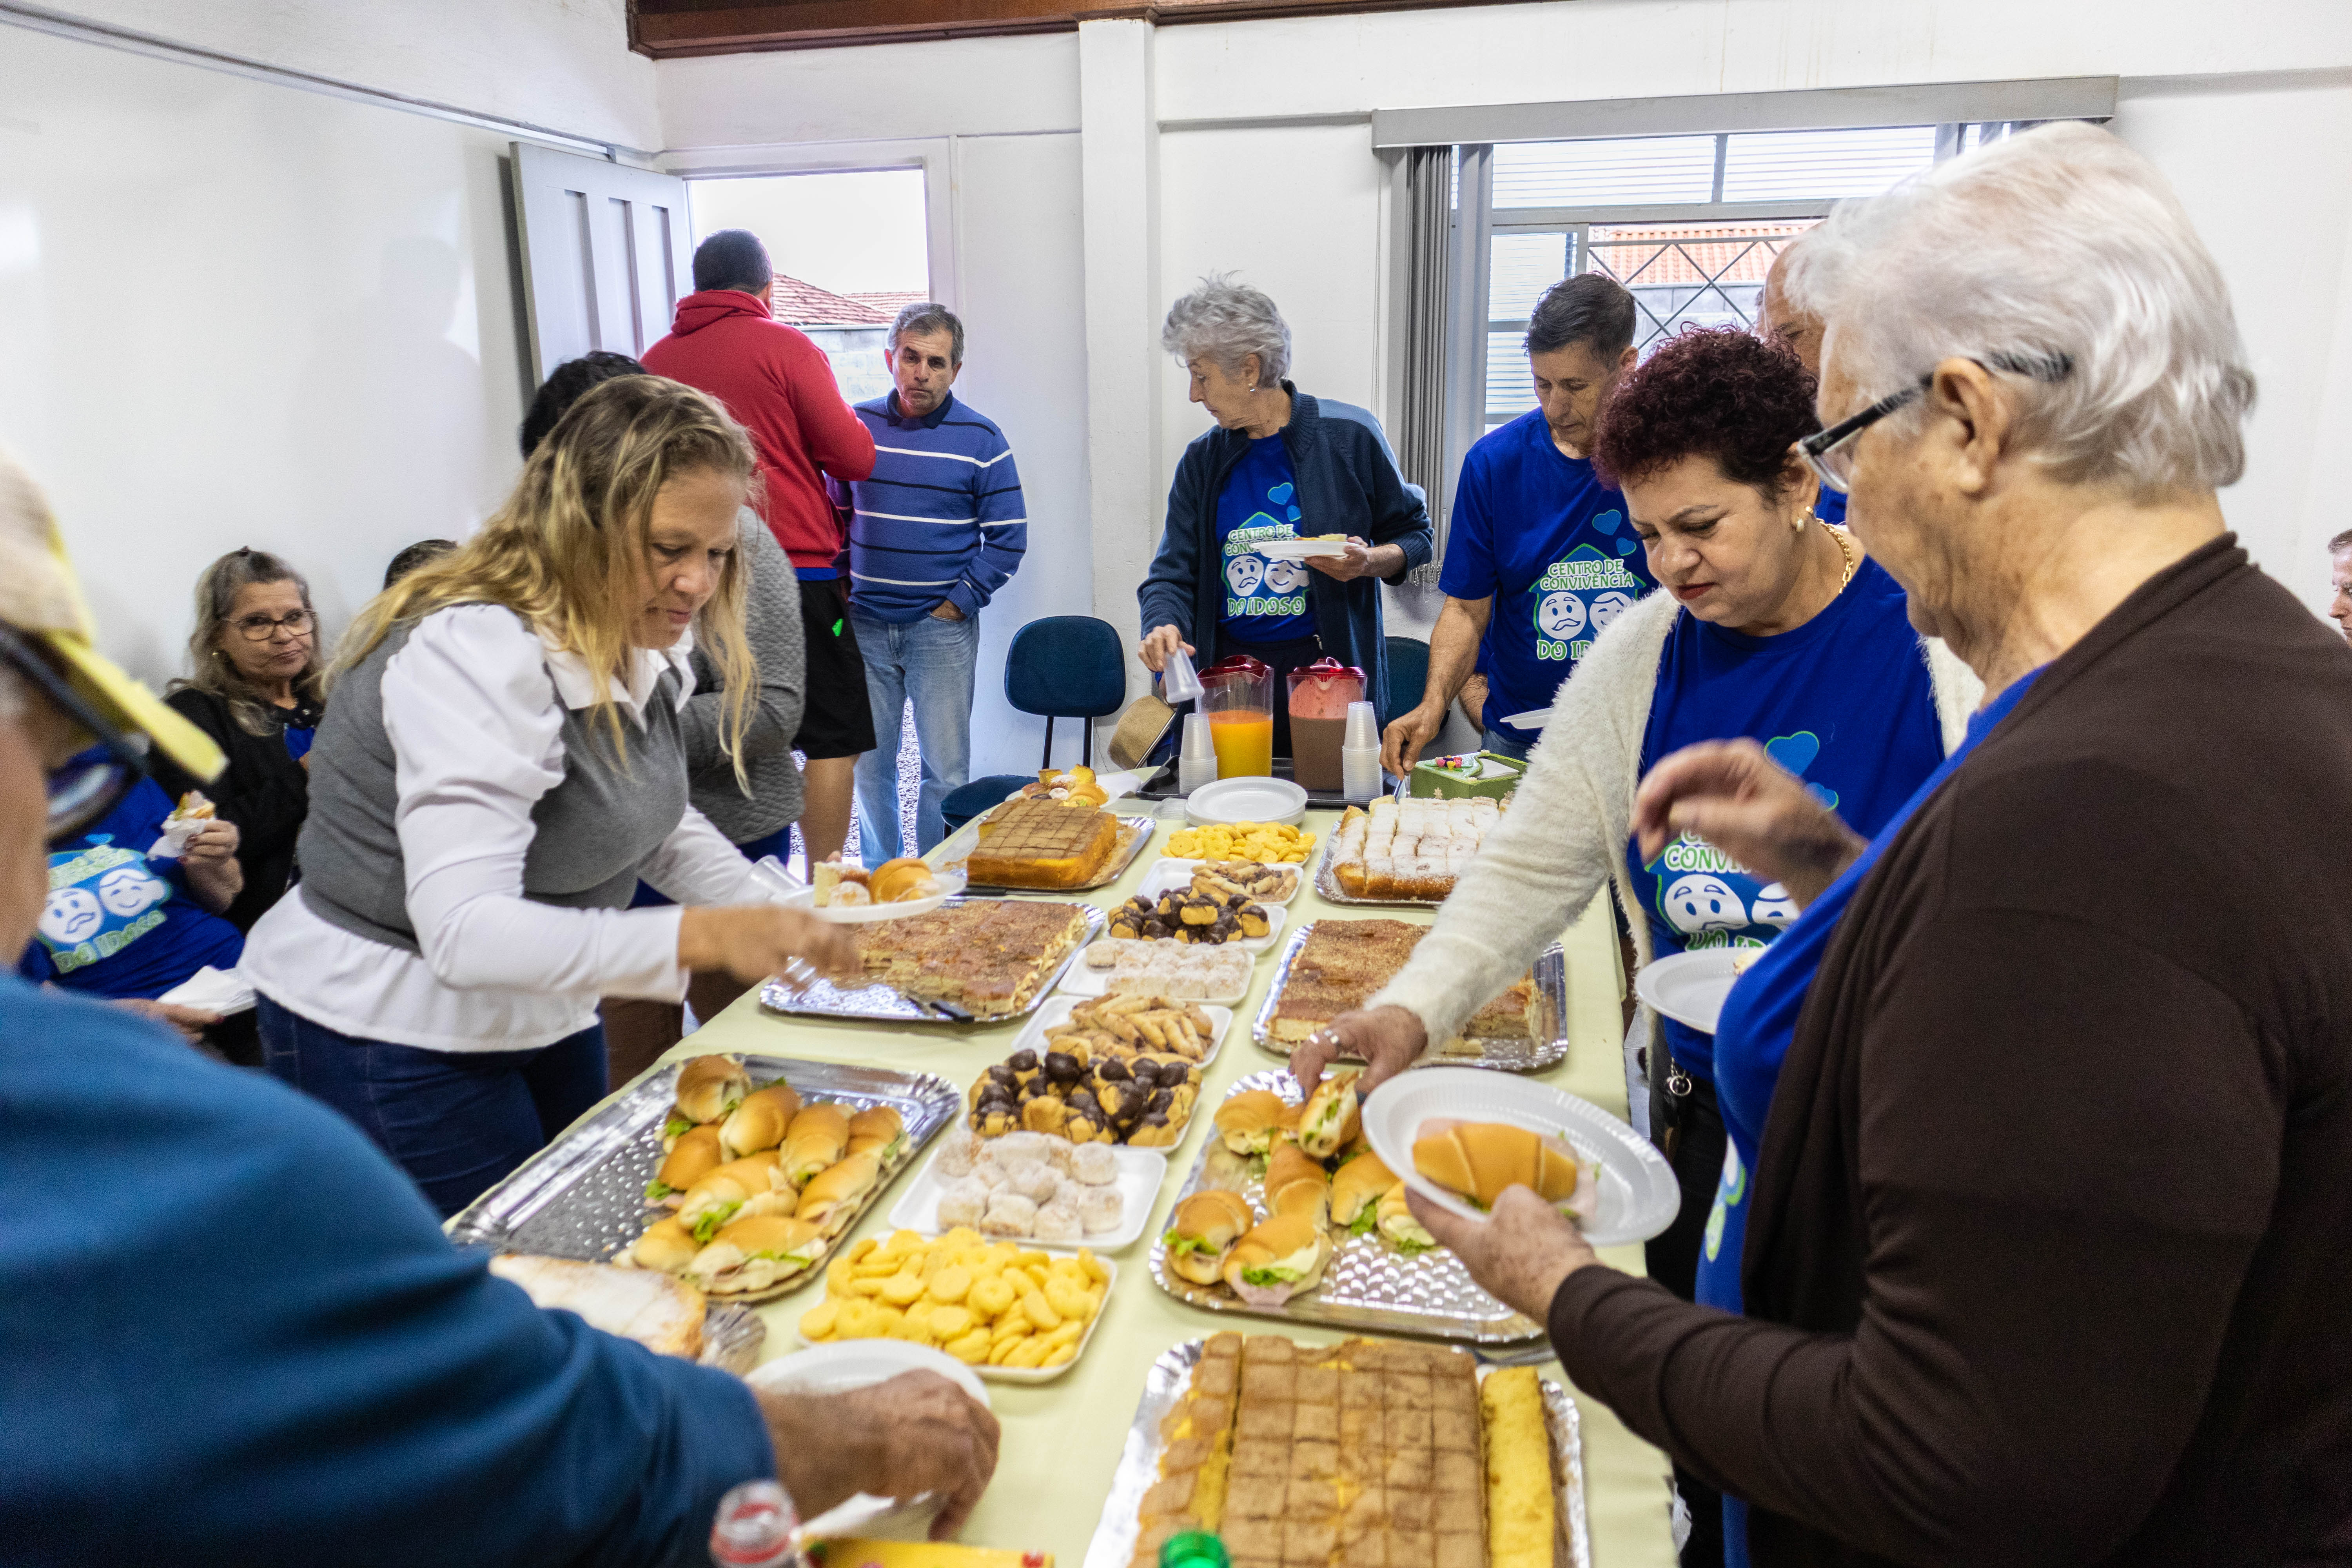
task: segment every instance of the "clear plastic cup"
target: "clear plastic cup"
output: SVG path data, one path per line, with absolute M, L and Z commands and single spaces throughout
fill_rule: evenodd
M 1200 699 L 1204 689 L 1191 658 L 1180 645 L 1170 651 L 1163 662 L 1161 676 L 1161 694 L 1163 700 L 1172 705 Z
M 1381 743 L 1373 704 L 1366 700 L 1349 703 L 1346 717 L 1346 726 L 1342 740 L 1342 748 L 1352 749 L 1372 748 L 1377 751 Z

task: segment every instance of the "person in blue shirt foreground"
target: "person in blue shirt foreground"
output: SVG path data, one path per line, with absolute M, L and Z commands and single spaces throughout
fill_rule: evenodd
M 1374 1081 L 1452 1034 L 1483 1002 L 1504 990 L 1612 879 L 1633 928 L 1638 962 L 1688 949 L 1765 947 L 1797 914 L 1787 887 L 1750 873 L 1699 835 L 1646 847 L 1633 841 L 1635 782 L 1660 759 L 1695 742 L 1750 736 L 1856 826 L 1880 826 L 1955 744 L 1981 689 L 1948 650 L 1912 628 L 1902 588 L 1846 534 L 1821 523 L 1811 506 L 1819 486 L 1792 445 L 1816 428 L 1813 381 L 1788 352 L 1743 331 L 1685 331 L 1624 378 L 1601 418 L 1594 450 L 1603 469 L 1621 478 L 1633 525 L 1663 590 L 1619 615 L 1561 689 L 1514 802 L 1400 976 L 1329 1031 L 1374 1065 Z M 1708 1205 L 1725 1166 L 1725 1134 L 1716 1109 L 1710 1036 L 1664 1019 L 1651 1035 L 1652 1131 L 1685 1193 L 1676 1224 L 1647 1247 L 1648 1274 L 1691 1300 Z M 1719 1503 L 1695 1473 L 1675 1477 L 1694 1525 L 1682 1554 L 1686 1568 L 1720 1562 Z M 1309 1047 L 1293 1063 L 1308 1082 L 1330 1047 Z
M 997 1423 L 947 1380 L 921 1373 L 833 1397 L 758 1394 L 730 1374 L 656 1354 L 547 1310 L 449 1244 L 416 1188 L 341 1116 L 270 1079 L 208 1061 L 158 1027 L 105 1005 L 0 977 L 0 1533 L 10 1563 L 81 1568 L 117 1563 L 700 1564 L 717 1501 L 735 1483 L 773 1474 L 812 1514 L 856 1492 L 944 1497 L 937 1534 L 960 1528 L 995 1468 Z M 43 914 L 50 847 L 100 819 L 140 781 L 141 737 L 199 779 L 223 766 L 213 742 L 90 649 L 79 594 L 37 489 L 0 457 L 0 941 L 22 949 Z
M 1531 314 L 1523 343 L 1538 405 L 1486 435 L 1465 455 L 1439 584 L 1445 599 L 1433 631 L 1426 687 L 1419 706 L 1391 721 L 1383 737 L 1383 766 L 1402 778 L 1443 728 L 1448 708 L 1475 668 L 1488 678 L 1480 713 L 1484 749 L 1524 761 L 1538 732 L 1507 721 L 1547 709 L 1604 627 L 1656 585 L 1634 530 L 1626 522 L 1624 497 L 1594 469 L 1591 450 L 1608 399 L 1635 362 L 1636 305 L 1630 292 L 1611 278 L 1590 272 L 1562 280 L 1546 292 Z

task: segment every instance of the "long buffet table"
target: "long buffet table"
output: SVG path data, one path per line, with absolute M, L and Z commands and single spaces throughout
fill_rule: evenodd
M 1112 1256 L 1121 1272 L 1089 1347 L 1067 1374 L 1045 1385 L 989 1384 L 993 1409 L 1004 1426 L 999 1469 L 988 1495 L 961 1536 L 974 1544 L 1051 1552 L 1061 1568 L 1080 1568 L 1150 1363 L 1169 1345 L 1223 1330 L 1257 1327 L 1318 1343 L 1346 1337 L 1334 1330 L 1199 1310 L 1170 1299 L 1150 1278 L 1149 1247 L 1211 1128 L 1211 1114 L 1234 1079 L 1275 1064 L 1248 1037 L 1276 963 L 1271 952 L 1258 960 L 1253 987 L 1207 1076 L 1207 1089 L 1181 1144 L 1169 1151 L 1171 1167 L 1144 1239 Z M 964 1086 L 1008 1053 L 1022 1025 L 917 1026 L 778 1016 L 761 1009 L 754 992 L 689 1037 L 667 1059 L 715 1051 L 756 1053 L 931 1071 Z M 1625 1430 L 1603 1405 L 1580 1398 L 1594 1556 L 1612 1568 L 1666 1568 L 1673 1563 L 1663 1455 Z M 1570 1052 L 1568 1062 L 1540 1076 L 1622 1116 L 1625 1110 L 1621 1052 L 1622 966 L 1608 910 L 1599 905 L 1562 937 L 1570 984 Z M 814 1282 L 761 1310 L 769 1330 L 762 1360 L 800 1349 L 795 1321 L 823 1293 Z M 1163 821 L 1126 873 L 1110 887 L 1073 897 L 1111 908 L 1131 894 L 1178 822 Z M 1353 910 L 1318 898 L 1310 878 L 1290 907 L 1290 931 L 1307 919 L 1376 914 L 1426 921 L 1424 911 Z M 874 1205 L 855 1234 L 887 1235 L 888 1210 L 928 1152 Z M 1604 1250 L 1611 1264 L 1639 1272 L 1640 1247 Z M 1327 836 L 1337 814 L 1316 811 L 1306 826 Z M 1562 1380 L 1557 1363 L 1548 1363 L 1544 1375 Z

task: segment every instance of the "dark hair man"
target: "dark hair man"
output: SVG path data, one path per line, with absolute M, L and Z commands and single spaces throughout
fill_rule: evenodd
M 874 437 L 840 396 L 827 356 L 801 331 L 771 317 L 774 276 L 764 246 L 746 230 L 722 230 L 702 240 L 693 261 L 696 292 L 678 301 L 672 331 L 644 353 L 644 368 L 711 394 L 749 430 L 759 458 L 762 487 L 753 502 L 798 577 L 806 661 L 805 701 L 793 747 L 806 756 L 802 829 L 809 866 L 840 852 L 845 841 L 856 758 L 876 744 L 863 665 L 849 614 L 843 527 L 824 485 L 826 478 L 848 483 L 868 478 L 877 460 Z
M 1595 428 L 1615 382 L 1636 363 L 1634 299 L 1622 285 L 1598 273 L 1566 278 L 1545 292 L 1530 318 L 1524 341 L 1538 406 L 1486 435 L 1466 453 L 1454 501 L 1440 581 L 1445 599 L 1433 633 L 1427 684 L 1420 706 L 1391 722 L 1383 738 L 1383 763 L 1393 774 L 1405 774 L 1443 727 L 1448 708 L 1475 668 L 1488 678 L 1483 717 L 1485 749 L 1524 759 L 1557 692 L 1597 633 L 1655 584 L 1617 491 L 1601 481 L 1589 458 Z

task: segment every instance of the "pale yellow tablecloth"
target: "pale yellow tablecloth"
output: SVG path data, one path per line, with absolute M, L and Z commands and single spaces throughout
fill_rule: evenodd
M 1170 1170 L 1144 1238 L 1112 1257 L 1121 1273 L 1086 1355 L 1062 1379 L 1042 1385 L 989 1384 L 992 1405 L 1004 1428 L 999 1469 L 989 1493 L 961 1538 L 976 1544 L 1051 1552 L 1060 1568 L 1080 1568 L 1150 1363 L 1169 1345 L 1226 1329 L 1282 1331 L 1305 1342 L 1347 1337 L 1334 1331 L 1195 1310 L 1167 1297 L 1150 1278 L 1149 1247 L 1210 1129 L 1210 1114 L 1233 1080 L 1276 1063 L 1250 1041 L 1249 1026 L 1276 968 L 1272 952 L 1259 961 L 1254 985 L 1207 1076 L 1207 1090 L 1181 1143 L 1170 1152 Z M 1008 1052 L 1020 1023 L 982 1028 L 830 1021 L 766 1015 L 751 994 L 688 1039 L 671 1058 L 722 1050 L 928 1070 L 964 1086 Z M 1594 1556 L 1608 1568 L 1671 1568 L 1664 1458 L 1593 1400 L 1580 1397 Z M 1564 937 L 1570 980 L 1571 1050 L 1569 1062 L 1542 1077 L 1622 1116 L 1626 1111 L 1621 1054 L 1621 965 L 1608 910 L 1600 904 Z M 763 1360 L 801 1349 L 794 1324 L 823 1289 L 816 1281 L 762 1310 L 770 1330 Z M 1174 826 L 1167 822 L 1113 887 L 1077 897 L 1109 907 L 1130 896 Z M 1310 881 L 1290 906 L 1288 931 L 1320 915 L 1390 914 L 1424 921 L 1420 911 L 1360 910 L 1332 906 L 1317 898 Z M 871 1209 L 856 1234 L 887 1234 L 887 1214 L 918 1166 L 912 1164 Z M 1603 1253 L 1613 1265 L 1639 1272 L 1642 1250 L 1636 1245 Z M 1314 812 L 1307 826 L 1325 833 L 1336 814 Z M 1544 1375 L 1562 1377 L 1555 1362 Z

